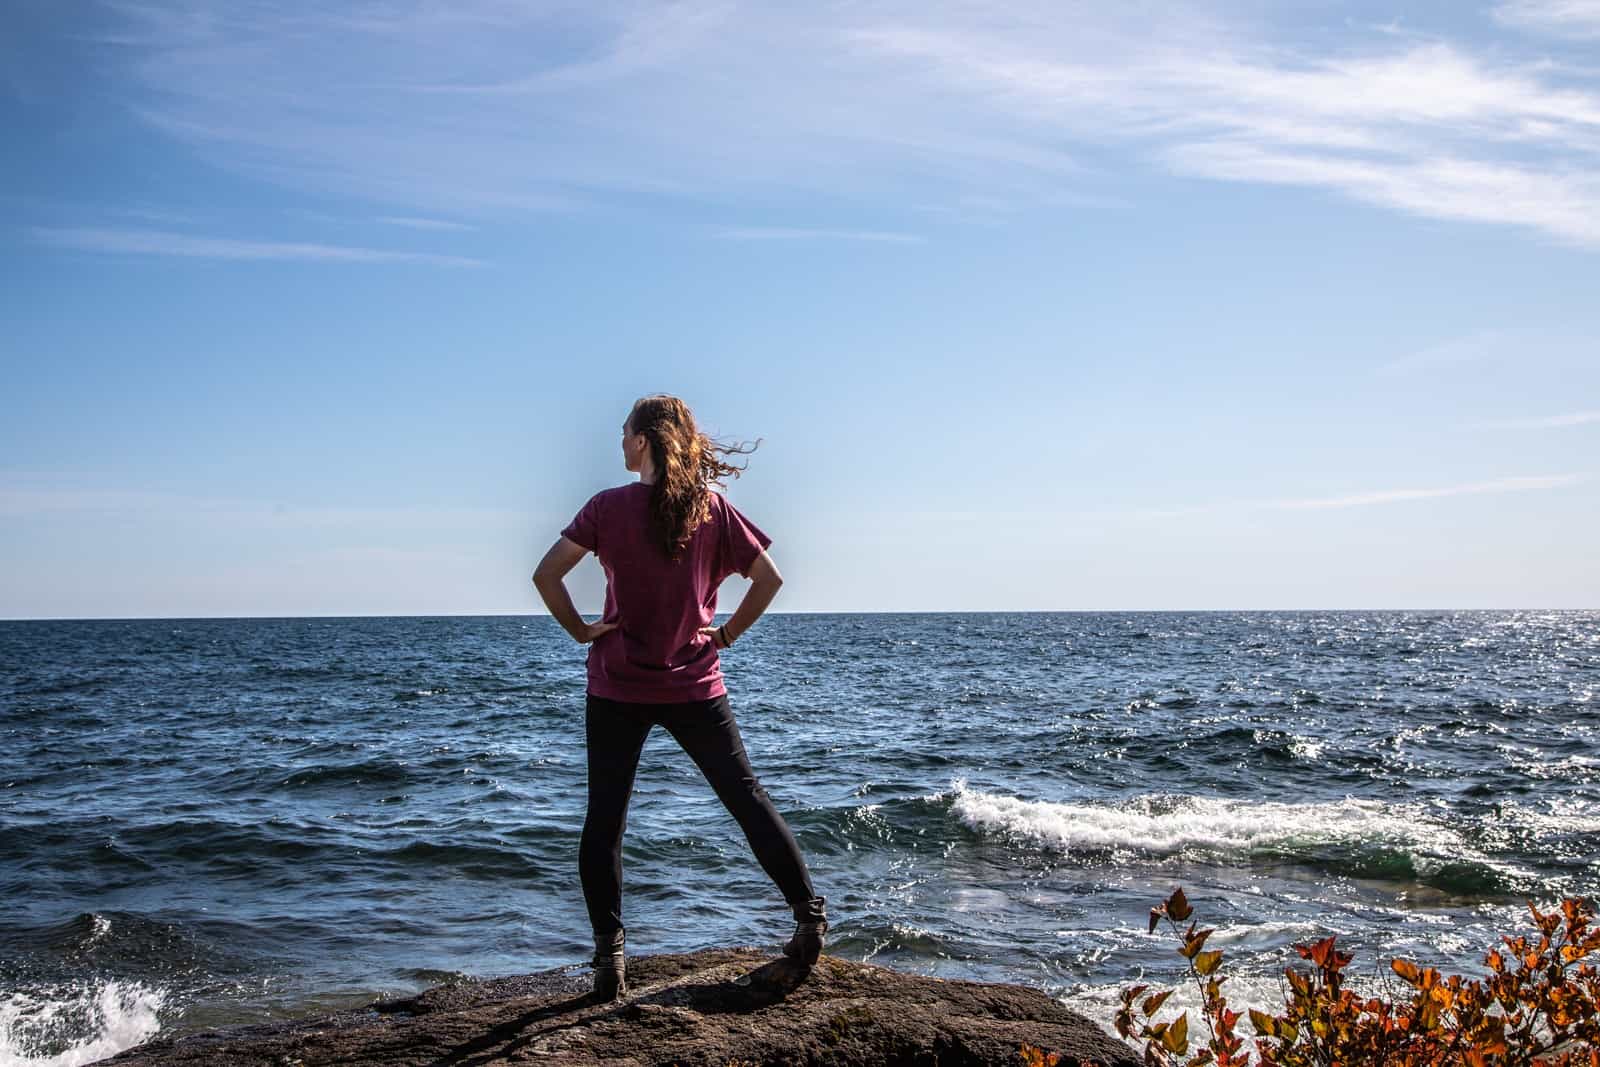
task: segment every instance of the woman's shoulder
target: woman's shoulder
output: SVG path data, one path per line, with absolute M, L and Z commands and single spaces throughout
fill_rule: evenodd
M 591 500 L 600 503 L 608 502 L 625 499 L 629 496 L 637 493 L 641 497 L 649 494 L 640 490 L 648 490 L 649 486 L 644 483 L 635 481 L 600 490 L 594 494 Z
M 711 500 L 711 514 L 721 526 L 737 531 L 749 529 L 754 530 L 754 522 L 723 493 L 715 491 L 708 490 Z

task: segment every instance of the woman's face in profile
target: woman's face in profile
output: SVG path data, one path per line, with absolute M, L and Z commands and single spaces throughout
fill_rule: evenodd
M 642 452 L 639 439 L 642 435 L 631 434 L 626 420 L 622 427 L 622 447 L 625 470 L 636 473 L 639 469 L 639 460 Z

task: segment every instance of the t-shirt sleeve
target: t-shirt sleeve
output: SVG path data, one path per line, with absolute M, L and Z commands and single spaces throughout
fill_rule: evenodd
M 750 569 L 761 554 L 772 542 L 768 536 L 724 498 L 723 505 L 725 522 L 723 532 L 725 556 L 731 571 L 747 578 Z
M 592 552 L 598 552 L 599 540 L 599 494 L 587 501 L 572 520 L 561 532 L 561 536 Z

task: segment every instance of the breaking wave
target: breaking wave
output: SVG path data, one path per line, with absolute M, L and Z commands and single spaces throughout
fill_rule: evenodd
M 20 991 L 0 991 L 0 1067 L 77 1067 L 104 1059 L 148 1040 L 161 1028 L 158 1014 L 167 999 L 165 991 L 136 982 L 113 980 L 99 983 Z
M 1031 800 L 974 790 L 958 780 L 950 792 L 929 798 L 949 805 L 950 812 L 969 829 L 1049 851 L 1111 859 L 1205 855 L 1224 858 L 1302 863 L 1354 877 L 1417 882 L 1456 893 L 1495 895 L 1516 892 L 1535 883 L 1533 873 L 1480 852 L 1463 835 L 1413 808 L 1351 798 L 1335 802 L 1297 804 L 1182 795 L 1150 794 L 1118 803 L 1061 803 Z

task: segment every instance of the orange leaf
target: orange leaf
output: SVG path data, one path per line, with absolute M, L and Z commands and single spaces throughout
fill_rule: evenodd
M 1162 1044 L 1172 1053 L 1180 1055 L 1185 1054 L 1187 1050 L 1187 1013 L 1183 1013 L 1168 1027 L 1161 1037 Z
M 1147 1017 L 1152 1017 L 1159 1008 L 1171 995 L 1172 991 L 1168 990 L 1151 996 L 1145 1000 L 1141 1006 L 1142 1013 Z
M 1334 938 L 1330 936 L 1307 947 L 1303 955 L 1321 968 L 1327 967 L 1334 954 Z
M 1183 947 L 1179 950 L 1180 954 L 1192 960 L 1200 950 L 1209 936 L 1214 932 L 1211 928 L 1198 932 L 1187 938 Z

